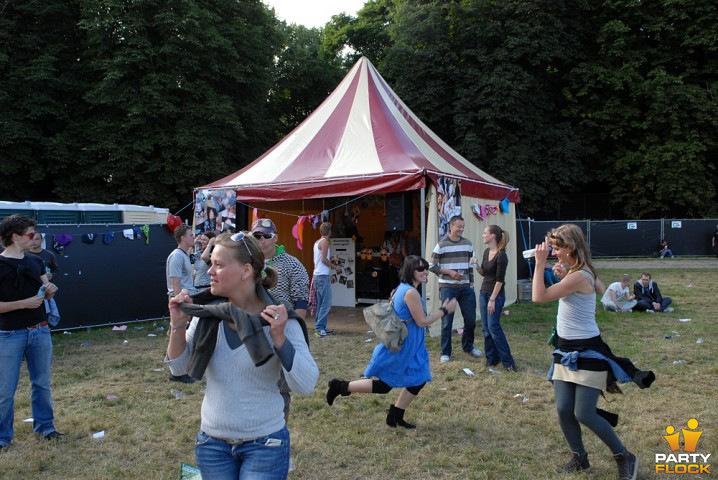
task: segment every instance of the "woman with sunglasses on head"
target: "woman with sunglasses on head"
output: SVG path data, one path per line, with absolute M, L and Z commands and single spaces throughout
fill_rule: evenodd
M 195 305 L 207 291 L 190 298 L 185 290 L 170 300 L 170 336 L 166 360 L 174 376 L 189 373 L 199 380 L 206 370 L 207 378 L 206 391 L 201 410 L 201 425 L 195 444 L 197 463 L 204 479 L 285 479 L 289 466 L 289 435 L 284 418 L 284 402 L 277 384 L 282 372 L 292 391 L 302 394 L 311 394 L 318 380 L 318 368 L 308 349 L 306 327 L 298 316 L 275 299 L 266 291 L 277 282 L 276 271 L 264 267 L 264 256 L 256 240 L 243 232 L 232 235 L 224 233 L 217 237 L 211 256 L 212 264 L 209 270 L 211 294 L 225 302 L 201 306 Z M 184 310 L 197 315 L 187 330 L 188 317 Z
M 557 473 L 569 473 L 588 469 L 590 465 L 582 439 L 581 423 L 593 431 L 611 450 L 618 466 L 618 480 L 636 479 L 638 467 L 638 458 L 627 450 L 612 428 L 617 423 L 617 415 L 597 409 L 598 398 L 604 390 L 611 391 L 615 380 L 625 383 L 632 380 L 642 388 L 647 388 L 655 378 L 653 373 L 638 370 L 628 359 L 616 357 L 602 340 L 596 321 L 596 291 L 603 291 L 604 287 L 591 264 L 590 250 L 580 228 L 572 224 L 565 224 L 551 231 L 545 242 L 536 246 L 536 272 L 542 272 L 545 266 L 550 246 L 562 266 L 568 267 L 568 272 L 558 283 L 546 288 L 541 275 L 534 275 L 532 286 L 532 300 L 539 304 L 559 299 L 557 321 L 558 344 L 548 378 L 553 384 L 560 427 L 571 450 L 571 461 L 557 469 Z
M 409 255 L 403 262 L 399 271 L 400 282 L 393 297 L 393 308 L 398 317 L 406 323 L 408 330 L 408 335 L 399 351 L 393 352 L 381 343 L 375 347 L 372 357 L 364 373 L 366 378 L 349 382 L 337 379 L 331 379 L 326 396 L 327 403 L 331 406 L 338 395 L 347 396 L 353 393 L 367 393 L 386 394 L 393 388 L 402 388 L 395 403 L 389 407 L 386 423 L 391 427 L 400 426 L 411 430 L 417 426 L 403 420 L 405 411 L 424 386 L 431 378 L 428 353 L 425 344 L 425 328 L 446 315 L 455 311 L 457 304 L 456 299 L 446 300 L 440 309 L 427 316 L 424 302 L 418 290 L 419 285 L 427 282 L 429 263 L 419 256 Z M 377 376 L 378 380 L 370 379 Z

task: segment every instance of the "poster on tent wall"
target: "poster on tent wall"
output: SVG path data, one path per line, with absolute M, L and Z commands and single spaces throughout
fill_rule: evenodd
M 461 214 L 461 195 L 460 180 L 453 178 L 439 176 L 437 183 L 437 197 L 438 227 L 439 239 L 449 234 L 449 220 L 453 217 Z
M 194 218 L 195 232 L 197 234 L 211 230 L 223 232 L 229 229 L 235 230 L 236 226 L 236 191 L 232 189 L 202 189 L 197 192 L 195 199 L 195 214 Z
M 350 238 L 330 238 L 330 260 L 332 264 L 341 266 L 341 271 L 335 271 L 330 274 L 330 280 L 332 295 L 332 306 L 341 306 L 354 307 L 356 304 L 355 300 L 356 290 L 355 274 L 356 268 L 355 260 L 356 258 L 354 241 Z

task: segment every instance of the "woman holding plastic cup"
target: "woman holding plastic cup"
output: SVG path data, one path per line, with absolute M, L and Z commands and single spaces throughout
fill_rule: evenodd
M 597 278 L 591 263 L 590 251 L 581 229 L 574 224 L 565 224 L 551 231 L 545 242 L 536 246 L 536 271 L 541 272 L 545 267 L 550 245 L 560 264 L 568 268 L 568 273 L 558 283 L 546 288 L 541 275 L 534 275 L 532 286 L 532 299 L 536 304 L 559 300 L 557 320 L 558 347 L 553 353 L 553 362 L 548 377 L 553 384 L 560 427 L 571 450 L 571 457 L 568 463 L 556 469 L 557 473 L 568 473 L 585 470 L 590 467 L 587 454 L 582 439 L 581 425 L 588 427 L 609 447 L 617 463 L 620 480 L 636 479 L 638 467 L 638 458 L 627 450 L 612 428 L 618 420 L 617 415 L 597 409 L 598 397 L 617 380 L 624 383 L 632 380 L 642 388 L 648 388 L 655 378 L 652 372 L 638 370 L 628 359 L 615 357 L 608 346 L 602 341 L 595 317 L 597 289 L 603 289 L 603 285 Z

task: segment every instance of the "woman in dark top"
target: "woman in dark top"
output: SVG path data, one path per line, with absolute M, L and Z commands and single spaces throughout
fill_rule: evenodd
M 505 301 L 505 276 L 508 264 L 508 257 L 505 251 L 510 236 L 497 225 L 490 225 L 484 229 L 482 240 L 486 247 L 481 264 L 476 266 L 478 273 L 484 278 L 482 284 L 479 297 L 480 311 L 482 322 L 486 360 L 486 366 L 495 366 L 500 362 L 508 371 L 516 371 L 515 363 L 513 358 L 505 335 L 500 323 L 500 318 Z

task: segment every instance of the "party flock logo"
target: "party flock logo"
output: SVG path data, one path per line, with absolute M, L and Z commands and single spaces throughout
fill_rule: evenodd
M 704 431 L 697 431 L 698 423 L 697 419 L 691 418 L 687 423 L 688 429 L 683 429 L 679 432 L 671 425 L 665 428 L 668 435 L 663 436 L 672 450 L 670 454 L 655 454 L 655 473 L 680 474 L 710 474 L 709 468 L 710 466 L 709 459 L 712 454 L 695 453 L 699 439 Z M 683 451 L 688 453 L 672 453 L 680 450 L 680 440 L 681 432 L 683 437 Z

